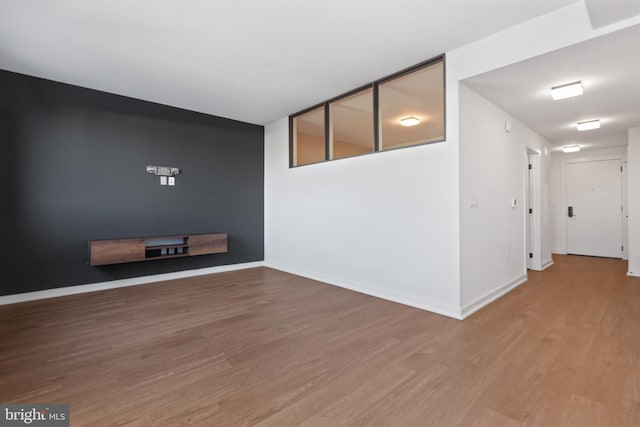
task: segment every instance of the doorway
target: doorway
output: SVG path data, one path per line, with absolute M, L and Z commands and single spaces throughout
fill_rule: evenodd
M 566 163 L 566 209 L 565 213 L 567 236 L 567 254 L 617 258 L 623 258 L 623 213 L 622 190 L 622 160 L 616 159 Z

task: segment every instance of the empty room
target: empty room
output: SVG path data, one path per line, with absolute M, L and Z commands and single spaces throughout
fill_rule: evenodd
M 640 4 L 635 0 L 414 1 L 226 2 L 0 0 L 0 166 L 3 182 L 0 306 L 0 426 L 640 426 L 640 55 Z

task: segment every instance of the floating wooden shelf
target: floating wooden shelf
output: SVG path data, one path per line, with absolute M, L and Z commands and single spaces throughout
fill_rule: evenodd
M 214 234 L 201 234 L 148 237 L 123 239 L 93 240 L 89 241 L 89 264 L 93 266 L 171 258 L 227 252 L 227 234 L 221 233 Z

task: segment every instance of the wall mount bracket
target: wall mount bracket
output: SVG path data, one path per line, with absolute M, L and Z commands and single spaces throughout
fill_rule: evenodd
M 175 167 L 157 166 L 146 166 L 146 172 L 154 174 L 160 176 L 175 176 L 180 174 L 181 170 L 180 169 Z

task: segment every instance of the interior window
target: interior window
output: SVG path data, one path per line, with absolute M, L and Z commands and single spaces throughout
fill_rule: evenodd
M 379 87 L 380 123 L 380 149 L 384 150 L 443 140 L 444 136 L 444 78 L 443 61 L 431 65 L 381 83 Z
M 445 76 L 444 55 L 438 57 L 370 84 L 344 95 L 325 102 L 320 106 L 290 116 L 290 167 L 299 166 L 331 160 L 445 140 Z
M 293 166 L 298 166 L 321 162 L 325 160 L 325 145 L 324 106 L 313 110 L 295 117 L 292 124 L 293 128 Z
M 371 88 L 334 102 L 330 104 L 331 116 L 331 138 L 330 159 L 337 159 L 370 153 L 374 151 L 373 102 L 373 89 Z

